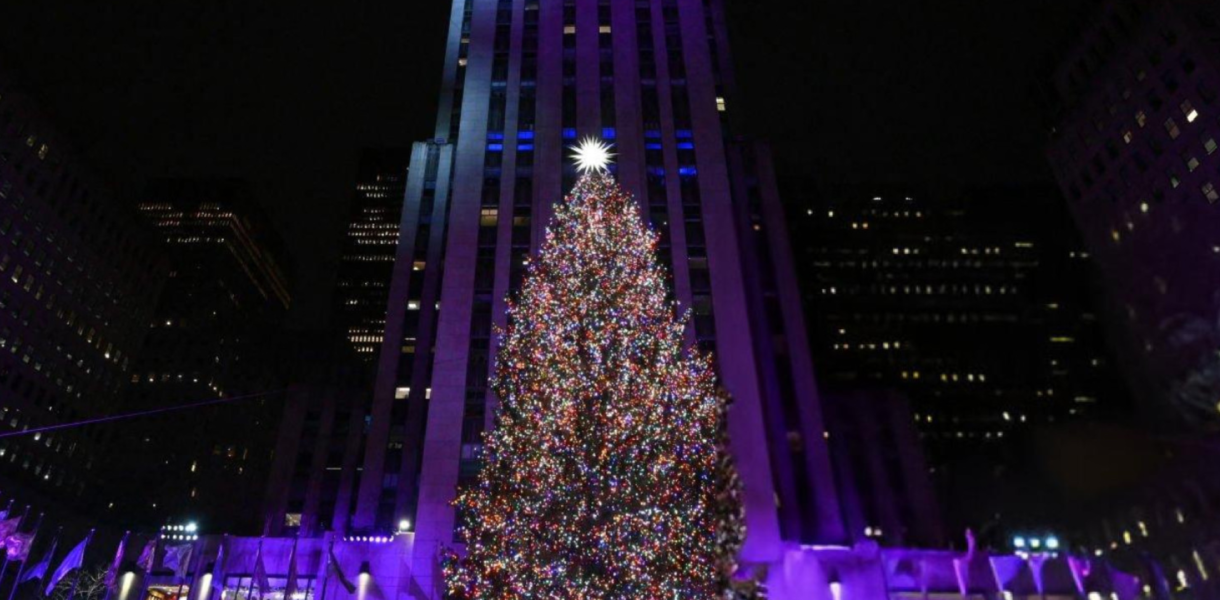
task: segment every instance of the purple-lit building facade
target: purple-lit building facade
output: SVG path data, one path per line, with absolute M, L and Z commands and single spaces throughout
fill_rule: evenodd
M 1047 598 L 1075 598 L 1087 589 L 1059 556 L 1042 564 L 1015 557 L 880 548 L 876 540 L 848 528 L 875 519 L 893 523 L 898 498 L 887 508 L 846 514 L 840 482 L 863 495 L 886 479 L 916 478 L 922 466 L 911 456 L 858 477 L 837 477 L 824 409 L 817 394 L 787 234 L 766 148 L 730 137 L 735 91 L 720 0 L 456 0 L 452 10 L 439 114 L 434 139 L 413 146 L 373 396 L 367 407 L 351 389 L 300 386 L 290 392 L 264 514 L 266 538 L 198 539 L 201 566 L 191 583 L 224 576 L 224 600 L 249 597 L 259 547 L 274 589 L 291 570 L 305 577 L 306 597 L 441 599 L 440 547 L 461 547 L 451 500 L 477 474 L 482 431 L 492 425 L 496 404 L 487 386 L 496 350 L 495 326 L 505 325 L 505 301 L 521 282 L 526 257 L 540 244 L 552 207 L 576 179 L 567 148 L 586 135 L 615 143 L 617 176 L 662 235 L 661 256 L 672 271 L 674 299 L 694 313 L 688 339 L 716 353 L 720 377 L 735 399 L 728 424 L 744 485 L 749 537 L 741 560 L 747 570 L 767 566 L 770 597 L 779 599 L 856 600 L 977 597 L 1005 590 L 1024 596 L 1045 590 Z M 847 441 L 871 419 L 890 419 L 892 427 L 870 429 L 851 453 L 865 459 L 874 446 L 901 455 L 913 444 L 909 410 L 891 403 L 881 407 L 847 406 L 833 415 Z M 326 549 L 333 545 L 338 564 L 359 588 L 350 596 L 326 570 Z M 934 522 L 923 532 L 883 542 L 937 540 Z M 901 494 L 930 503 L 926 489 L 903 484 Z M 286 564 L 297 534 L 296 569 Z M 223 543 L 225 562 L 207 567 Z
M 834 484 L 782 216 L 765 149 L 732 139 L 729 133 L 735 93 L 721 3 L 680 0 L 642 2 L 583 0 L 475 0 L 454 2 L 436 138 L 416 145 L 413 154 L 359 490 L 347 532 L 385 535 L 407 520 L 414 526 L 416 576 L 424 590 L 436 585 L 428 570 L 438 546 L 457 544 L 452 500 L 458 487 L 477 474 L 481 434 L 492 422 L 496 402 L 486 387 L 496 352 L 493 326 L 504 325 L 505 300 L 524 276 L 524 260 L 540 242 L 552 209 L 575 180 L 568 149 L 580 137 L 597 136 L 616 144 L 618 178 L 662 235 L 662 257 L 672 269 L 676 301 L 695 313 L 689 339 L 717 352 L 720 378 L 735 398 L 729 426 L 745 486 L 749 535 L 743 556 L 746 563 L 769 564 L 780 560 L 784 542 L 842 542 L 846 537 Z
M 1056 109 L 1047 156 L 1093 256 L 1101 267 L 1106 295 L 1108 328 L 1135 397 L 1167 427 L 1213 429 L 1220 425 L 1220 364 L 1215 357 L 1220 344 L 1220 296 L 1215 292 L 1220 278 L 1220 81 L 1220 9 L 1215 2 L 1145 0 L 1102 3 L 1083 25 L 1060 59 L 1052 80 Z

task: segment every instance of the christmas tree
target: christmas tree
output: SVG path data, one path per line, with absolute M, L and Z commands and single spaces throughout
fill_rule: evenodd
M 717 385 L 710 359 L 684 344 L 685 319 L 677 317 L 674 303 L 668 300 L 666 276 L 655 255 L 659 236 L 643 224 L 634 201 L 604 169 L 610 155 L 604 144 L 586 142 L 576 158 L 583 173 L 569 197 L 557 209 L 539 256 L 532 261 L 518 301 L 511 306 L 492 384 L 502 403 L 495 429 L 486 435 L 480 477 L 457 500 L 467 551 L 465 558 L 450 557 L 444 566 L 449 597 L 472 599 L 626 599 L 723 598 L 734 595 L 732 577 L 744 535 L 740 485 L 728 451 L 725 421 L 728 397 Z

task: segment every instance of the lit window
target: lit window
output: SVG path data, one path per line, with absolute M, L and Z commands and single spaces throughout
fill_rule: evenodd
M 1135 114 L 1135 119 L 1139 127 L 1143 128 L 1146 124 L 1147 118 L 1145 112 L 1141 110 Z
M 576 25 L 565 25 L 564 30 L 564 35 L 576 35 Z
M 1201 189 L 1205 197 L 1209 202 L 1213 203 L 1220 199 L 1220 193 L 1212 182 L 1206 182 Z
M 612 34 L 612 25 L 601 25 L 599 28 L 599 34 Z
M 1181 103 L 1180 107 L 1183 113 L 1186 117 L 1188 123 L 1193 123 L 1199 116 L 1199 112 L 1194 108 L 1190 100 L 1186 100 Z
M 1216 140 L 1213 138 L 1208 138 L 1202 143 L 1208 155 L 1215 153 L 1218 147 Z
M 395 391 L 395 396 L 394 396 L 396 400 L 401 400 L 405 399 L 409 396 L 410 392 L 410 387 L 398 387 Z
M 725 98 L 721 97 L 717 97 L 716 100 L 717 108 L 719 112 L 724 112 L 727 110 L 727 106 Z
M 301 527 L 301 520 L 302 516 L 301 513 L 286 513 L 285 516 L 285 521 L 284 523 L 285 527 Z
M 1181 132 L 1178 126 L 1173 118 L 1169 118 L 1164 122 L 1164 127 L 1171 139 L 1175 139 L 1179 137 Z
M 480 226 L 485 227 L 493 227 L 497 225 L 498 221 L 498 208 L 483 208 L 481 212 L 480 221 Z
M 1125 143 L 1130 144 L 1133 139 L 1133 134 L 1129 129 L 1123 133 L 1123 139 Z

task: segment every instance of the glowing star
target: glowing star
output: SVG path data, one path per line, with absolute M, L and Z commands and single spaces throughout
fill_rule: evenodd
M 602 141 L 592 137 L 586 137 L 579 144 L 571 149 L 575 152 L 572 156 L 576 164 L 577 170 L 582 173 L 591 172 L 606 172 L 614 154 L 610 153 L 611 146 Z

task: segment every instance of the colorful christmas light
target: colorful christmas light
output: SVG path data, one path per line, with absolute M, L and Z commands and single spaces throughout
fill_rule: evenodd
M 465 558 L 450 555 L 444 563 L 449 597 L 472 599 L 707 599 L 731 597 L 731 579 L 744 535 L 740 485 L 728 451 L 725 417 L 728 397 L 716 384 L 710 359 L 685 346 L 685 321 L 668 298 L 666 276 L 656 257 L 658 235 L 644 226 L 634 200 L 603 170 L 591 169 L 580 178 L 570 196 L 558 207 L 539 256 L 532 262 L 518 302 L 511 307 L 492 385 L 502 402 L 495 429 L 487 434 L 478 482 L 462 492 L 456 503 L 464 518 Z

